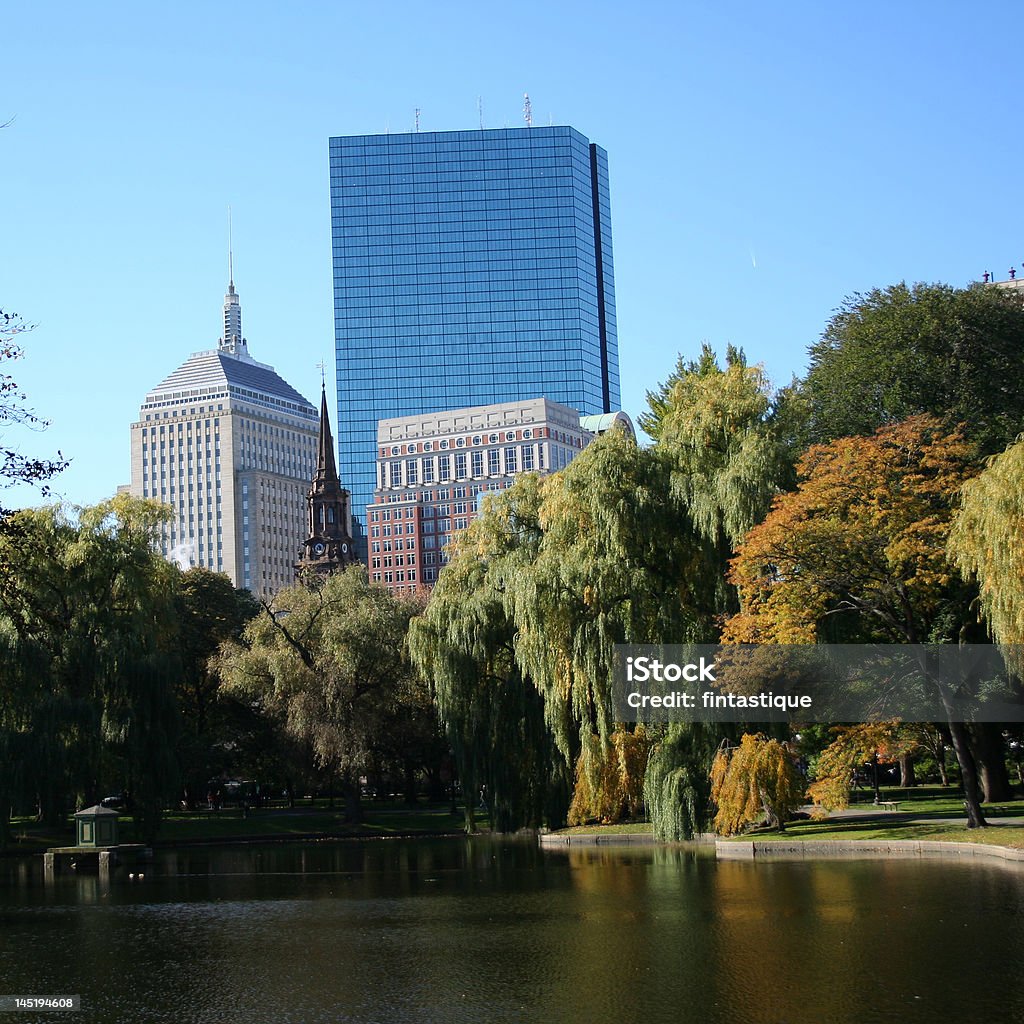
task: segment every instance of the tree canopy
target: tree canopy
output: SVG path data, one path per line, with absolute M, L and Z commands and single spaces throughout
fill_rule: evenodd
M 154 552 L 153 541 L 166 512 L 152 502 L 121 495 L 98 505 L 67 512 L 58 506 L 12 513 L 10 529 L 0 534 L 0 677 L 0 743 L 13 757 L 0 759 L 0 806 L 5 819 L 13 801 L 33 798 L 43 819 L 56 822 L 77 798 L 95 803 L 103 783 L 124 782 L 131 791 L 135 818 L 149 839 L 177 780 L 174 747 L 177 721 L 172 690 L 179 670 L 173 605 L 177 571 Z
M 802 479 L 796 491 L 779 497 L 768 517 L 748 534 L 733 564 L 732 577 L 740 592 L 742 610 L 725 624 L 724 638 L 733 643 L 875 642 L 921 644 L 960 640 L 971 597 L 947 556 L 946 548 L 956 499 L 963 482 L 974 474 L 973 448 L 957 433 L 946 433 L 941 423 L 931 416 L 916 416 L 865 437 L 850 437 L 810 448 L 797 467 Z M 948 724 L 963 775 L 971 824 L 983 825 L 977 791 L 977 768 L 965 724 L 950 719 Z
M 281 591 L 245 628 L 240 639 L 223 645 L 215 667 L 227 688 L 257 702 L 266 712 L 277 717 L 291 735 L 310 745 L 319 763 L 341 778 L 350 801 L 350 813 L 357 815 L 360 774 L 365 774 L 395 723 L 396 709 L 403 708 L 414 714 L 422 713 L 416 678 L 407 657 L 405 639 L 409 619 L 421 606 L 413 599 L 400 599 L 367 582 L 365 570 L 355 566 L 320 580 L 310 579 Z
M 962 423 L 966 435 L 983 455 L 1000 451 L 1024 429 L 1024 393 L 1018 383 L 1024 376 L 1024 318 L 1019 297 L 998 288 L 977 286 L 959 290 L 944 284 L 899 284 L 848 297 L 829 322 L 820 340 L 810 348 L 810 366 L 801 388 L 808 407 L 807 437 L 810 443 L 825 443 L 847 435 L 869 435 L 879 428 L 922 414 L 937 416 L 950 429 Z
M 971 473 L 973 448 L 957 433 L 946 433 L 936 418 L 920 416 L 882 429 L 870 437 L 849 437 L 809 449 L 797 465 L 801 481 L 796 491 L 779 496 L 767 518 L 747 534 L 730 574 L 740 593 L 743 610 L 726 624 L 725 637 L 732 642 L 806 643 L 819 641 L 926 643 L 948 639 L 936 632 L 947 624 L 938 613 L 949 596 L 954 571 L 945 553 L 958 488 Z

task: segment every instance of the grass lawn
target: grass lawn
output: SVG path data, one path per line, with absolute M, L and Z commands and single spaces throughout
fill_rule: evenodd
M 962 797 L 954 790 L 930 787 L 911 791 L 892 788 L 882 788 L 882 800 L 899 800 L 899 810 L 895 812 L 882 810 L 871 803 L 872 795 L 861 793 L 859 802 L 852 804 L 844 816 L 789 822 L 785 832 L 757 829 L 733 838 L 740 841 L 847 840 L 924 840 L 982 843 L 1024 849 L 1024 823 L 1015 822 L 1000 824 L 1000 818 L 1024 818 L 1024 798 L 982 807 L 990 827 L 972 831 L 955 821 L 964 819 L 965 813 Z M 598 825 L 579 826 L 560 830 L 560 834 L 615 834 L 651 832 L 651 824 L 638 822 L 606 826 Z
M 399 804 L 363 805 L 364 821 L 359 826 L 344 823 L 342 809 L 330 810 L 323 802 L 307 806 L 251 810 L 245 815 L 240 808 L 230 808 L 215 812 L 204 810 L 169 814 L 164 818 L 157 843 L 205 842 L 267 838 L 283 839 L 302 836 L 362 837 L 428 834 L 457 834 L 462 831 L 463 819 L 461 812 L 453 817 L 449 805 L 437 806 L 419 805 L 411 809 Z M 44 828 L 29 819 L 15 819 L 12 823 L 13 842 L 8 847 L 9 852 L 35 852 L 49 847 L 71 845 L 74 841 L 74 829 L 71 821 L 63 828 Z M 125 814 L 120 823 L 121 842 L 138 842 L 131 817 Z M 478 827 L 487 827 L 486 815 L 477 815 Z
M 595 834 L 609 835 L 616 834 L 627 834 L 650 833 L 654 826 L 649 822 L 635 822 L 610 825 L 604 825 L 596 824 L 570 827 L 558 830 L 558 834 L 576 835 Z
M 969 830 L 964 826 L 954 826 L 942 821 L 929 822 L 901 823 L 894 821 L 890 824 L 874 818 L 858 819 L 833 819 L 821 821 L 801 821 L 788 823 L 785 832 L 774 830 L 754 830 L 732 838 L 739 841 L 848 840 L 926 840 L 960 842 L 973 842 L 1024 848 L 1024 824 L 994 825 L 984 829 Z

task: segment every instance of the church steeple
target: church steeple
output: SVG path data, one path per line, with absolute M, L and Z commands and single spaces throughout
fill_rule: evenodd
M 346 567 L 356 561 L 355 547 L 351 534 L 350 493 L 341 486 L 337 470 L 325 389 L 322 384 L 319 442 L 317 465 L 307 497 L 308 515 L 308 534 L 295 567 L 299 575 L 310 572 L 324 575 Z
M 317 468 L 313 483 L 314 490 L 319 485 L 323 486 L 329 481 L 337 482 L 340 487 L 334 450 L 334 443 L 331 431 L 325 387 L 322 383 L 322 396 L 320 416 L 319 443 Z

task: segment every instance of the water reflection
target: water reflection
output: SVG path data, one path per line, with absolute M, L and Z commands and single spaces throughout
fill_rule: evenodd
M 160 853 L 141 881 L 65 876 L 49 887 L 23 865 L 8 862 L 0 868 L 0 992 L 80 992 L 86 1008 L 75 1021 L 346 1021 L 359 1022 L 558 1021 L 838 1022 L 1024 1019 L 1024 873 L 993 865 L 898 861 L 718 862 L 708 848 L 571 848 L 543 853 L 533 843 L 478 839 L 370 842 L 185 849 Z

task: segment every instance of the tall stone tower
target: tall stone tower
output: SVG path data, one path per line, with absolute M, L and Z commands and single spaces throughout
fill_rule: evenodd
M 255 361 L 243 336 L 240 299 L 234 285 L 229 256 L 229 285 L 223 308 L 223 335 L 216 348 L 194 353 L 146 395 L 137 420 L 131 427 L 131 493 L 169 505 L 174 515 L 161 527 L 159 550 L 184 569 L 194 565 L 226 573 L 236 585 L 266 599 L 294 581 L 295 545 L 305 534 L 305 494 L 316 463 L 317 412 L 315 407 L 276 373 L 271 365 Z
M 345 568 L 358 560 L 351 534 L 351 513 L 349 492 L 341 486 L 337 471 L 333 437 L 331 433 L 325 388 L 322 389 L 317 467 L 307 496 L 308 518 L 308 535 L 299 554 L 295 569 L 300 577 L 311 572 L 323 575 Z

